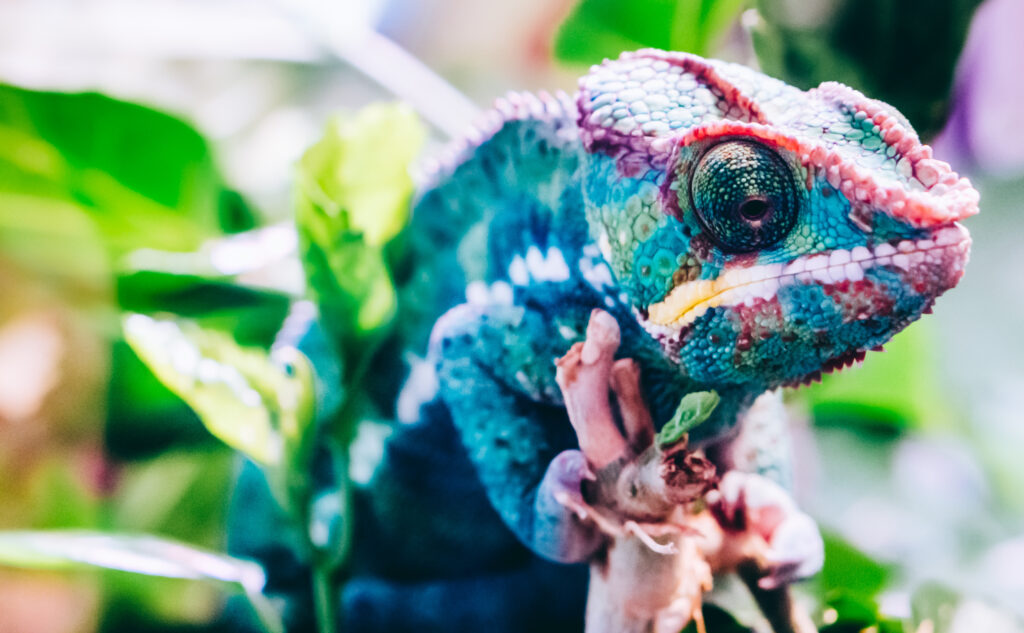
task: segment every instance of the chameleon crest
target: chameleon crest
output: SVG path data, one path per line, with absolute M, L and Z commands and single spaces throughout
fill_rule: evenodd
M 580 82 L 578 125 L 586 158 L 582 176 L 587 218 L 603 255 L 632 303 L 639 321 L 691 378 L 706 384 L 750 384 L 768 387 L 801 382 L 859 359 L 928 310 L 937 296 L 957 284 L 966 262 L 971 240 L 957 221 L 978 211 L 978 192 L 922 144 L 908 122 L 891 107 L 840 84 L 827 83 L 805 92 L 740 65 L 646 49 L 594 67 Z

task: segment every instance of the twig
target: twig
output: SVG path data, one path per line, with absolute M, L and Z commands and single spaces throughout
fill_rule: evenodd
M 607 313 L 595 309 L 588 324 L 586 342 L 576 344 L 558 363 L 557 379 L 582 450 L 598 479 L 590 492 L 597 507 L 573 508 L 580 514 L 588 516 L 611 538 L 608 547 L 592 562 L 586 625 L 587 633 L 638 633 L 646 631 L 679 631 L 700 611 L 701 595 L 711 586 L 711 571 L 686 525 L 680 503 L 695 500 L 704 491 L 685 499 L 685 492 L 673 491 L 667 474 L 675 467 L 677 450 L 666 453 L 652 443 L 655 429 L 639 388 L 639 368 L 631 361 L 614 359 L 621 338 L 616 320 Z M 626 435 L 619 430 L 609 399 L 609 388 L 614 393 Z

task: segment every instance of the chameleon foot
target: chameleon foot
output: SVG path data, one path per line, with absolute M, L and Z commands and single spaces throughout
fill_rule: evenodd
M 583 482 L 595 479 L 582 452 L 578 450 L 566 450 L 557 455 L 550 463 L 539 488 L 535 505 L 535 538 L 546 542 L 537 544 L 549 557 L 560 562 L 576 562 L 584 560 L 604 542 L 607 528 L 599 514 L 584 501 L 582 490 Z
M 757 584 L 763 589 L 773 589 L 797 580 L 809 577 L 821 570 L 824 560 L 823 541 L 814 520 L 799 510 L 789 493 L 776 483 L 760 475 L 731 471 L 724 475 L 717 490 L 708 495 L 709 508 L 734 545 L 735 555 L 745 559 L 756 558 L 761 575 Z

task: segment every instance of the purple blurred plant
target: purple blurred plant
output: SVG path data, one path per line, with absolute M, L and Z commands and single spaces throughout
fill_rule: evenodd
M 958 157 L 958 162 L 969 161 L 980 171 L 1006 176 L 1024 174 L 1024 83 L 1020 63 L 1024 56 L 1024 38 L 1019 34 L 1024 23 L 1024 3 L 1019 0 L 987 0 L 975 13 L 966 44 L 958 64 L 951 112 L 945 128 L 933 143 L 938 156 Z

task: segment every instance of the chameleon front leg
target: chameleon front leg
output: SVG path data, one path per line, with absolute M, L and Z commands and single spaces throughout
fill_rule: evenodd
M 570 427 L 558 400 L 553 361 L 559 352 L 552 345 L 544 315 L 518 306 L 460 306 L 451 310 L 438 322 L 432 335 L 432 353 L 437 360 L 441 396 L 493 507 L 521 542 L 538 555 L 553 561 L 567 563 L 585 561 L 606 539 L 597 528 L 559 500 L 582 499 L 583 482 L 592 477 L 585 460 L 575 447 Z

